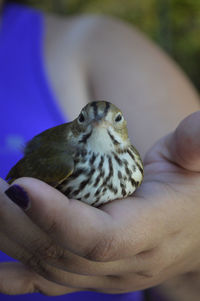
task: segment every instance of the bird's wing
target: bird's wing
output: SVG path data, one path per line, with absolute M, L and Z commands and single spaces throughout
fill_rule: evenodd
M 69 177 L 73 173 L 74 167 L 74 161 L 71 155 L 67 152 L 63 152 L 56 154 L 55 153 L 51 155 L 47 153 L 45 154 L 41 154 L 36 151 L 21 159 L 10 171 L 5 179 L 9 181 L 7 183 L 12 183 L 16 179 L 20 177 L 33 177 L 41 180 L 55 187 Z

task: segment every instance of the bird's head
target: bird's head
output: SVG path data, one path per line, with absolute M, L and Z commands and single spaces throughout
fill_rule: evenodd
M 125 149 L 130 143 L 128 136 L 127 125 L 126 121 L 123 116 L 122 112 L 114 105 L 106 101 L 93 101 L 95 102 L 88 103 L 81 111 L 78 117 L 73 122 L 74 133 L 79 144 L 84 144 L 88 148 L 94 151 L 99 152 L 106 152 L 113 151 L 117 148 Z

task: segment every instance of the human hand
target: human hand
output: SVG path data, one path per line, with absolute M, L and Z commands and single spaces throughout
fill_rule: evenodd
M 9 186 L 4 180 L 0 178 L 0 221 L 1 219 L 0 228 L 0 250 L 3 251 L 14 258 L 21 258 L 23 261 L 27 259 L 27 252 L 23 245 L 23 239 L 27 240 L 28 244 L 33 241 L 30 239 L 35 239 L 36 246 L 40 239 L 44 238 L 44 233 L 34 225 L 21 209 L 12 202 L 10 200 L 3 192 L 9 188 Z M 36 292 L 40 292 L 50 295 L 60 295 L 75 291 L 74 289 L 66 288 L 55 283 L 51 283 L 36 273 L 26 266 L 18 262 L 9 262 L 7 263 L 0 263 L 0 293 L 11 294 L 22 294 Z
M 27 192 L 31 202 L 27 209 L 23 211 L 9 201 L 5 195 L 0 217 L 5 223 L 5 229 L 9 241 L 14 240 L 19 251 L 14 254 L 9 250 L 8 243 L 4 243 L 4 251 L 23 262 L 26 266 L 19 263 L 0 265 L 0 291 L 7 293 L 22 293 L 37 290 L 51 295 L 68 293 L 69 291 L 90 290 L 108 293 L 122 293 L 147 288 L 161 283 L 170 278 L 189 272 L 199 270 L 200 266 L 199 252 L 200 246 L 199 234 L 200 230 L 200 203 L 199 199 L 200 185 L 200 139 L 200 112 L 196 112 L 184 120 L 174 132 L 158 141 L 147 154 L 145 160 L 145 177 L 141 188 L 137 190 L 134 197 L 115 201 L 102 206 L 100 210 L 75 200 L 68 200 L 63 194 L 44 183 L 35 179 L 27 178 L 18 179 L 14 184 L 20 185 Z M 7 224 L 7 216 L 15 222 L 15 236 L 11 226 Z M 13 289 L 13 282 L 8 281 L 11 275 L 17 275 L 17 281 Z

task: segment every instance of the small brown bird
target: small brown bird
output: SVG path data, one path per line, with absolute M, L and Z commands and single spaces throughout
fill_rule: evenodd
M 6 178 L 10 184 L 16 179 L 23 176 L 37 178 L 49 184 L 63 192 L 67 197 L 77 199 L 96 207 L 115 199 L 126 197 L 134 192 L 137 187 L 141 184 L 143 177 L 143 165 L 139 154 L 135 148 L 131 145 L 128 135 L 126 122 L 121 112 L 117 107 L 110 103 L 105 101 L 95 101 L 86 105 L 81 111 L 80 115 L 74 121 L 57 126 L 46 130 L 33 138 L 27 145 L 24 152 L 24 157 L 11 169 Z

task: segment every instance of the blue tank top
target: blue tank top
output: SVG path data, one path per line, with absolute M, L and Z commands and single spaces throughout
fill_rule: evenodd
M 0 32 L 0 106 L 1 110 L 0 127 L 0 176 L 4 179 L 10 168 L 22 157 L 22 151 L 25 143 L 35 135 L 48 128 L 62 123 L 67 121 L 58 106 L 53 92 L 48 82 L 43 59 L 43 38 L 44 32 L 43 15 L 39 12 L 24 6 L 13 4 L 9 4 L 4 7 Z M 97 300 L 114 301 L 143 301 L 143 296 L 142 292 L 131 293 L 116 295 L 101 294 L 92 292 L 80 292 L 57 297 L 49 297 L 37 294 L 18 296 L 8 296 L 0 294 L 0 301 L 13 300 L 36 300 L 40 301 L 44 300 L 89 301 Z M 12 259 L 0 251 L 0 261 L 11 261 Z

